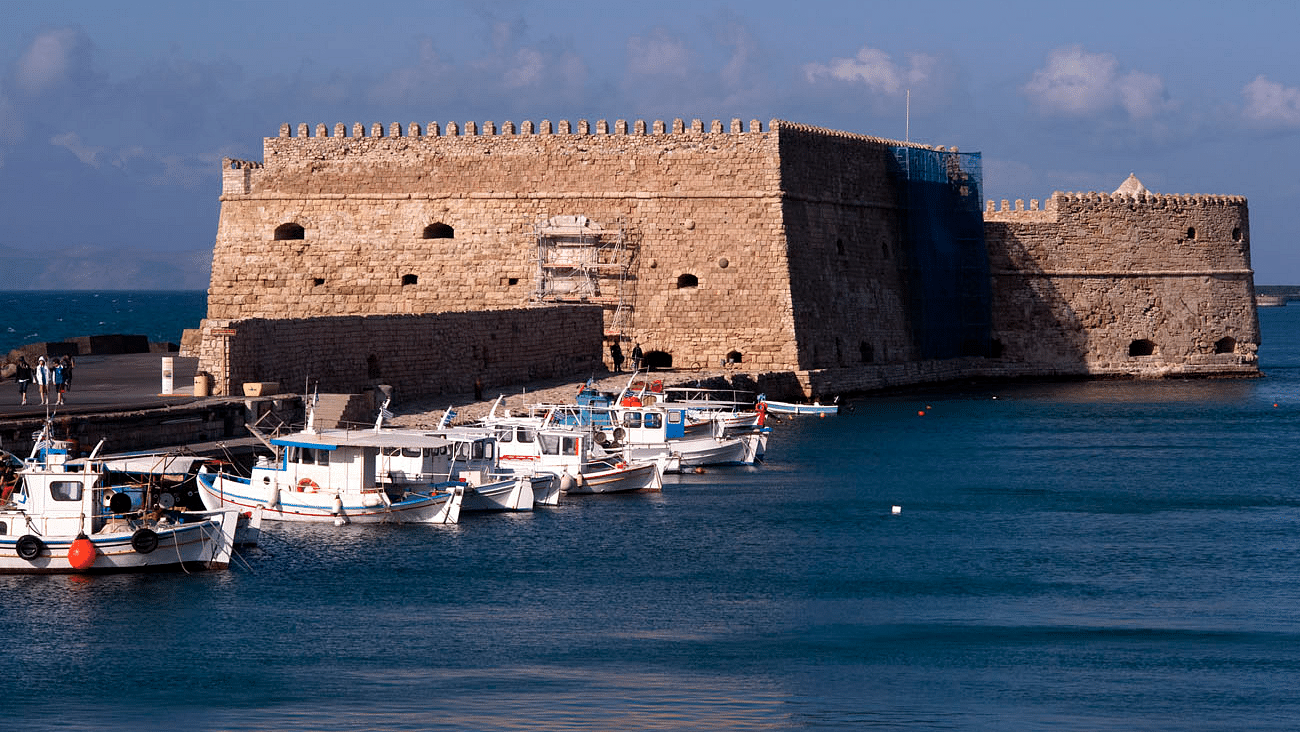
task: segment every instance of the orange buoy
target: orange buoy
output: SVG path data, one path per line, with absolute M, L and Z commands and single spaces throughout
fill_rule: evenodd
M 925 415 L 925 411 L 923 410 L 918 410 L 918 416 L 923 416 Z
M 96 550 L 93 544 L 85 534 L 81 534 L 71 543 L 68 554 L 68 560 L 73 569 L 82 570 L 90 568 L 94 564 L 96 557 Z

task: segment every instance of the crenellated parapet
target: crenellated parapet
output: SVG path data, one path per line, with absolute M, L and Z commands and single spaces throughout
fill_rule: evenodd
M 386 126 L 382 123 L 354 123 L 350 129 L 343 122 L 332 125 L 299 123 L 295 126 L 288 123 L 280 124 L 278 138 L 369 137 L 452 137 L 556 135 L 686 135 L 763 133 L 765 128 L 761 120 L 751 119 L 747 125 L 738 118 L 731 119 L 729 125 L 715 119 L 707 127 L 701 119 L 693 119 L 689 125 L 680 117 L 669 122 L 636 120 L 630 124 L 627 120 L 616 120 L 612 126 L 607 120 L 597 120 L 594 125 L 589 120 L 581 119 L 576 122 L 543 120 L 536 124 L 530 120 L 517 124 L 512 121 L 479 123 L 474 121 L 440 123 L 432 121 L 423 124 L 412 122 L 405 124 L 394 122 Z M 773 119 L 768 125 L 769 132 L 784 123 Z M 806 128 L 827 133 L 832 131 L 816 128 Z
M 752 119 L 747 123 L 736 117 L 727 122 L 716 119 L 707 124 L 702 119 L 694 119 L 688 124 L 682 117 L 671 120 L 616 120 L 612 125 L 606 120 L 597 120 L 594 125 L 589 120 L 579 119 L 575 124 L 567 120 L 553 121 L 546 119 L 536 123 L 528 119 L 517 124 L 512 121 L 478 123 L 474 121 L 440 123 L 432 121 L 422 124 L 413 121 L 405 125 L 395 122 L 386 125 L 376 122 L 368 125 L 357 121 L 350 127 L 340 122 L 333 125 L 300 123 L 295 126 L 288 123 L 280 124 L 278 138 L 292 138 L 475 137 L 577 135 L 676 136 L 685 135 L 756 134 L 765 132 L 763 121 Z M 958 152 L 957 147 L 933 146 L 773 119 L 766 124 L 766 132 L 782 131 L 870 142 L 893 146 L 905 146 L 928 150 Z
M 228 158 L 223 158 L 222 165 L 222 171 L 223 195 L 244 194 L 248 193 L 251 188 L 251 182 L 253 171 L 263 169 L 264 163 L 257 161 L 251 161 Z
M 1231 195 L 1142 193 L 1134 194 L 1095 192 L 1056 192 L 1040 204 L 1037 199 L 1031 199 L 1026 207 L 1025 199 L 1016 199 L 1013 203 L 1006 198 L 1000 201 L 986 200 L 985 219 L 989 221 L 1018 222 L 1055 221 L 1063 211 L 1105 213 L 1141 210 L 1155 214 L 1163 210 L 1185 211 L 1198 208 L 1210 211 L 1245 207 L 1247 203 L 1246 197 Z

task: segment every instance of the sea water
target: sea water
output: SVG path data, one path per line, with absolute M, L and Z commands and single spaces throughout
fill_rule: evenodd
M 463 515 L 459 526 L 268 526 L 262 548 L 246 551 L 230 571 L 142 576 L 0 577 L 0 625 L 7 679 L 0 710 L 5 729 L 396 730 L 776 730 L 942 729 L 963 730 L 1279 730 L 1300 727 L 1300 559 L 1295 538 L 1300 512 L 1293 457 L 1300 428 L 1300 307 L 1262 309 L 1262 379 L 991 385 L 855 400 L 838 416 L 794 418 L 775 423 L 765 465 L 667 477 L 662 493 L 564 498 L 559 507 L 512 515 Z
M 150 341 L 179 343 L 184 328 L 197 328 L 206 311 L 206 291 L 0 291 L 0 357 L 17 347 L 30 343 L 57 341 L 83 336 L 115 334 L 146 335 Z

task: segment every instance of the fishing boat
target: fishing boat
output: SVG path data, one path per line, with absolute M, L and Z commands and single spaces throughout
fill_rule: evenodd
M 273 521 L 355 523 L 457 523 L 465 491 L 463 486 L 440 486 L 432 483 L 380 481 L 381 452 L 386 448 L 420 450 L 447 446 L 447 440 L 429 435 L 334 429 L 318 430 L 309 429 L 287 435 L 262 439 L 275 452 L 273 457 L 261 456 L 245 478 L 223 468 L 214 472 L 204 465 L 197 476 L 200 496 L 209 509 L 233 507 L 245 512 L 261 507 L 263 519 Z
M 662 490 L 662 474 L 658 464 L 650 460 L 630 460 L 619 452 L 610 452 L 597 445 L 592 425 L 561 423 L 553 408 L 540 417 L 534 415 L 515 417 L 497 414 L 495 404 L 493 410 L 482 423 L 496 434 L 499 465 L 524 472 L 545 472 L 558 476 L 560 492 L 571 494 L 591 494 Z
M 743 428 L 729 419 L 736 413 L 721 409 L 709 412 L 698 418 L 705 429 L 692 430 L 691 408 L 680 402 L 657 402 L 654 398 L 624 390 L 616 400 L 602 394 L 589 385 L 578 394 L 576 408 L 554 407 L 554 421 L 588 423 L 596 426 L 595 441 L 607 450 L 616 450 L 631 460 L 655 460 L 666 454 L 674 456 L 671 471 L 717 465 L 753 464 L 764 457 L 769 431 L 764 424 L 765 412 L 759 409 L 752 424 Z
M 87 458 L 76 457 L 77 442 L 52 439 L 50 422 L 46 423 L 26 461 L 0 452 L 0 574 L 102 573 L 165 570 L 226 569 L 232 556 L 239 513 L 232 509 L 185 511 L 151 500 L 147 489 L 140 503 L 120 485 L 113 485 L 103 464 L 96 460 L 102 440 Z
M 488 430 L 469 428 L 441 428 L 431 434 L 448 441 L 444 446 L 420 449 L 389 447 L 381 451 L 380 477 L 397 484 L 428 483 L 451 487 L 458 484 L 466 488 L 461 511 L 530 511 L 537 505 L 557 505 L 559 489 L 557 477 L 551 473 L 525 472 L 502 467 L 497 459 L 496 435 Z M 385 430 L 393 434 L 401 430 Z
M 837 414 L 840 408 L 837 397 L 832 404 L 824 405 L 816 401 L 812 404 L 805 404 L 765 399 L 765 395 L 760 395 L 758 404 L 766 407 L 766 411 L 773 414 L 792 415 L 823 415 Z

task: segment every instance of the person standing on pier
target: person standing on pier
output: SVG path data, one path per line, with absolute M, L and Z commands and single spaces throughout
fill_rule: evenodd
M 613 373 L 618 374 L 622 372 L 622 366 L 624 358 L 621 348 L 617 340 L 610 344 L 610 353 L 613 366 Z
M 42 405 L 47 405 L 49 402 L 50 389 L 52 385 L 53 375 L 47 364 L 45 356 L 40 356 L 34 371 L 34 380 L 38 387 Z
M 65 391 L 70 391 L 72 382 L 72 372 L 75 366 L 75 360 L 69 355 L 64 355 L 61 359 L 61 363 L 64 368 L 63 373 L 63 383 Z
M 25 357 L 20 356 L 16 369 L 15 376 L 21 398 L 21 405 L 27 404 L 27 391 L 33 377 L 33 371 L 31 366 L 26 362 Z
M 640 370 L 642 366 L 643 352 L 639 343 L 636 343 L 631 354 L 633 368 L 634 372 Z
M 64 379 L 66 371 L 62 360 L 54 359 L 52 369 L 53 385 L 57 400 L 55 405 L 64 405 L 64 400 L 65 388 Z

